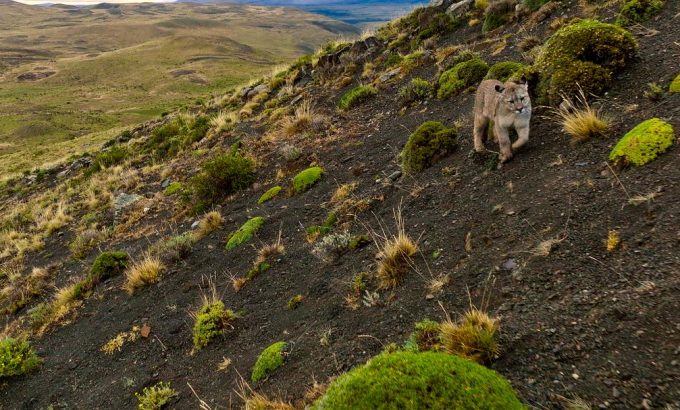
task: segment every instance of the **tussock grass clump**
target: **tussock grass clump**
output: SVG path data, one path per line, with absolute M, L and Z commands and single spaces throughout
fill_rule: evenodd
M 652 118 L 639 124 L 621 138 L 610 153 L 609 158 L 613 162 L 626 165 L 631 164 L 639 166 L 647 164 L 671 147 L 675 140 L 675 133 L 672 125 L 658 118 Z
M 344 94 L 339 101 L 338 106 L 341 110 L 348 110 L 365 102 L 374 96 L 378 93 L 377 89 L 371 86 L 359 86 Z
M 282 128 L 285 135 L 292 136 L 309 130 L 314 120 L 318 115 L 313 109 L 311 101 L 305 100 L 296 108 L 293 115 L 288 117 L 285 117 L 282 122 Z
M 0 341 L 0 378 L 21 375 L 29 372 L 35 368 L 39 363 L 39 359 L 30 345 L 27 341 L 8 337 Z
M 151 254 L 157 255 L 157 256 L 166 261 L 179 261 L 186 258 L 191 254 L 195 240 L 194 235 L 190 233 L 183 233 L 158 242 L 152 245 L 149 250 Z
M 325 394 L 310 407 L 314 410 L 339 409 L 428 409 L 432 408 L 468 410 L 477 409 L 496 409 L 513 410 L 526 409 L 521 403 L 507 380 L 494 371 L 468 360 L 443 353 L 431 352 L 416 353 L 412 352 L 399 351 L 392 353 L 383 353 L 370 360 L 366 365 L 358 367 L 332 381 Z
M 231 250 L 251 240 L 253 235 L 255 234 L 264 223 L 264 218 L 260 217 L 254 217 L 249 220 L 242 225 L 239 229 L 235 231 L 230 234 L 227 240 L 226 249 Z
M 457 146 L 457 129 L 445 127 L 442 123 L 434 121 L 428 121 L 419 126 L 410 136 L 405 146 L 400 155 L 402 162 L 402 169 L 405 173 L 410 174 L 420 172 L 431 166 L 444 156 L 453 151 Z
M 107 239 L 108 236 L 111 230 L 95 228 L 97 229 L 86 229 L 78 233 L 74 240 L 69 244 L 69 248 L 74 259 L 82 259 L 86 256 L 87 252 L 97 246 L 98 244 Z
M 617 18 L 616 23 L 620 25 L 625 26 L 637 23 L 641 23 L 647 20 L 662 9 L 664 5 L 664 0 L 625 0 L 622 4 Z
M 379 236 L 376 241 L 378 245 L 379 251 L 376 256 L 377 261 L 377 267 L 376 276 L 379 282 L 381 288 L 393 288 L 398 285 L 404 274 L 409 270 L 412 265 L 412 258 L 416 253 L 418 249 L 417 244 L 406 234 L 404 221 L 400 209 L 395 211 L 395 217 L 397 228 L 397 233 L 391 236 L 385 235 Z
M 294 193 L 301 193 L 306 191 L 310 188 L 320 180 L 324 173 L 324 168 L 318 167 L 311 167 L 304 170 L 297 174 L 293 179 L 293 189 Z
M 191 180 L 191 186 L 194 194 L 200 202 L 198 208 L 203 208 L 208 207 L 221 198 L 236 192 L 251 185 L 255 178 L 255 164 L 253 160 L 244 157 L 236 151 L 218 155 L 212 159 L 205 162 L 200 173 L 194 176 Z
M 279 341 L 266 348 L 259 356 L 252 370 L 251 379 L 252 382 L 257 382 L 264 379 L 275 370 L 284 364 L 285 356 L 286 355 L 285 350 L 287 346 L 287 343 L 283 341 Z
M 260 393 L 254 391 L 242 377 L 238 383 L 238 390 L 236 390 L 237 395 L 243 400 L 243 410 L 295 410 L 295 407 L 279 399 L 271 399 Z
M 516 0 L 495 0 L 490 2 L 485 11 L 485 17 L 482 29 L 483 32 L 491 31 L 508 23 L 514 15 Z
M 481 81 L 487 73 L 489 68 L 486 62 L 476 55 L 466 61 L 458 63 L 448 70 L 443 72 L 439 78 L 438 83 L 439 87 L 437 93 L 439 99 L 446 99 L 462 91 L 466 88 L 474 85 Z
M 172 389 L 169 382 L 160 382 L 150 387 L 145 387 L 141 393 L 137 392 L 134 394 L 138 400 L 138 406 L 139 410 L 160 410 L 165 405 L 169 403 L 172 398 L 178 395 L 178 392 Z
M 498 356 L 500 350 L 497 341 L 498 319 L 492 318 L 486 313 L 476 308 L 471 308 L 465 312 L 459 320 L 455 323 L 449 320 L 444 322 L 440 325 L 440 337 L 443 349 L 448 353 L 460 356 L 473 361 L 481 363 L 489 363 Z
M 231 130 L 238 122 L 239 118 L 237 113 L 233 112 L 221 111 L 214 117 L 210 121 L 210 135 L 218 135 L 223 132 Z
M 402 100 L 404 104 L 408 104 L 417 101 L 421 101 L 426 99 L 432 95 L 433 89 L 433 85 L 428 81 L 418 77 L 412 79 L 408 84 L 399 89 L 399 96 Z
M 195 349 L 199 350 L 208 345 L 211 340 L 216 337 L 223 334 L 228 328 L 232 328 L 232 322 L 236 319 L 236 315 L 233 311 L 226 309 L 224 303 L 213 296 L 213 298 L 204 298 L 202 306 L 194 315 L 195 320 L 193 328 L 193 344 Z
M 147 254 L 142 260 L 132 265 L 126 272 L 126 281 L 124 286 L 129 294 L 133 294 L 138 289 L 147 285 L 158 282 L 161 274 L 165 267 L 158 257 Z
M 584 94 L 581 92 L 576 98 L 576 102 L 569 98 L 565 97 L 564 101 L 559 108 L 554 111 L 564 131 L 573 138 L 574 142 L 581 142 L 589 140 L 591 138 L 604 135 L 608 129 L 609 125 L 608 121 L 602 117 L 599 111 L 590 106 Z
M 265 192 L 258 200 L 258 204 L 262 204 L 269 201 L 278 195 L 282 189 L 282 187 L 280 186 L 274 186 Z
M 212 211 L 205 214 L 201 219 L 199 223 L 198 228 L 193 235 L 195 240 L 198 240 L 204 237 L 217 230 L 223 224 L 224 220 L 220 212 L 216 211 Z

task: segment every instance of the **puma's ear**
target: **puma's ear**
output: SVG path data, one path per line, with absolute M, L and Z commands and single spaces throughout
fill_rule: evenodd
M 498 93 L 502 93 L 504 90 L 504 89 L 501 85 L 497 85 L 496 84 L 495 89 Z
M 525 85 L 527 84 L 527 80 L 525 75 L 523 75 L 520 80 L 519 84 L 521 85 Z

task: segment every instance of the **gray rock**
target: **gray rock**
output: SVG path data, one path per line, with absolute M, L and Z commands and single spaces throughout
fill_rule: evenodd
M 511 271 L 517 268 L 518 265 L 515 259 L 511 258 L 502 263 L 501 267 L 502 269 L 507 271 Z
M 200 223 L 200 222 L 198 219 L 197 221 L 193 222 L 191 226 L 191 229 L 194 229 L 198 227 Z
M 115 213 L 117 213 L 123 209 L 133 204 L 142 198 L 142 196 L 135 194 L 120 193 L 115 199 L 114 206 Z
M 388 176 L 388 179 L 392 180 L 390 181 L 395 181 L 401 177 L 402 175 L 402 171 L 398 170 Z
M 389 71 L 383 74 L 379 77 L 380 82 L 384 82 L 388 81 L 396 76 L 400 73 L 401 69 L 402 68 L 396 68 L 394 69 Z
M 475 0 L 463 0 L 453 4 L 447 8 L 446 13 L 450 16 L 455 19 L 462 17 L 466 13 L 471 10 Z
M 161 184 L 161 188 L 164 189 L 168 187 L 171 183 L 172 181 L 169 179 L 165 179 Z

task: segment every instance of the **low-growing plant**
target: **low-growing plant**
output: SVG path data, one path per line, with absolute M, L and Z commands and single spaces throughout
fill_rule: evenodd
M 627 165 L 631 164 L 639 166 L 644 165 L 650 162 L 673 145 L 675 138 L 675 133 L 672 125 L 658 118 L 652 118 L 639 124 L 627 133 L 619 140 L 610 153 L 609 159 L 614 162 L 621 165 Z
M 407 341 L 404 346 L 405 350 L 416 352 L 427 351 L 438 351 L 441 347 L 440 324 L 430 320 L 426 319 L 415 324 L 415 329 Z
M 172 398 L 178 395 L 177 391 L 171 388 L 170 383 L 161 381 L 153 386 L 144 388 L 141 393 L 135 391 L 135 396 L 138 400 L 138 406 L 139 410 L 159 410 L 169 403 Z
M 409 270 L 413 263 L 411 258 L 415 255 L 418 249 L 417 245 L 406 233 L 404 221 L 400 207 L 394 213 L 396 225 L 396 234 L 390 235 L 391 234 L 376 235 L 379 252 L 377 253 L 376 258 L 378 264 L 376 274 L 378 280 L 381 288 L 393 288 L 398 285 L 405 273 Z
M 253 235 L 255 234 L 264 223 L 264 218 L 260 217 L 254 217 L 249 220 L 242 225 L 239 229 L 235 231 L 230 234 L 227 240 L 226 249 L 231 250 L 251 240 Z
M 206 207 L 211 205 L 222 197 L 234 193 L 251 185 L 255 178 L 255 164 L 253 160 L 244 157 L 233 149 L 232 152 L 218 155 L 212 159 L 205 162 L 202 166 L 201 172 L 194 176 L 191 180 L 191 187 L 195 195 L 200 202 L 200 207 Z
M 411 103 L 415 101 L 419 101 L 424 100 L 431 96 L 433 91 L 433 87 L 430 82 L 421 78 L 415 77 L 406 85 L 399 90 L 399 95 L 405 104 Z
M 164 269 L 164 266 L 160 259 L 148 253 L 142 260 L 135 263 L 126 271 L 126 281 L 124 286 L 130 295 L 132 294 L 138 289 L 147 285 L 158 282 L 161 274 Z
M 624 26 L 630 25 L 636 23 L 641 23 L 647 20 L 652 16 L 660 11 L 664 5 L 664 0 L 624 0 L 620 9 L 616 22 L 618 24 Z
M 103 241 L 106 240 L 110 232 L 108 229 L 94 228 L 92 229 L 86 229 L 78 233 L 74 239 L 69 245 L 69 248 L 74 259 L 83 259 L 86 255 L 87 252 L 95 247 Z
M 287 304 L 289 310 L 294 310 L 298 308 L 303 301 L 305 296 L 301 295 L 297 295 L 295 296 L 294 296 L 290 299 L 289 300 Z
M 594 137 L 603 136 L 608 129 L 609 125 L 608 121 L 602 117 L 599 111 L 593 108 L 588 102 L 582 90 L 580 94 L 575 97 L 575 101 L 570 98 L 566 97 L 560 107 L 554 111 L 564 131 L 573 138 L 574 142 L 582 142 Z
M 95 157 L 86 174 L 90 175 L 101 170 L 102 169 L 111 167 L 119 164 L 129 157 L 129 151 L 125 146 L 115 145 L 100 153 Z
M 410 136 L 405 146 L 400 155 L 402 163 L 402 168 L 405 173 L 410 174 L 420 172 L 431 166 L 443 157 L 453 151 L 457 146 L 457 129 L 445 127 L 442 123 L 434 121 L 428 121 L 419 126 Z
M 251 382 L 257 382 L 266 378 L 275 370 L 284 364 L 286 353 L 287 342 L 279 341 L 266 348 L 259 356 L 252 370 L 251 377 Z
M 193 237 L 196 241 L 202 238 L 217 230 L 223 224 L 224 220 L 220 212 L 216 211 L 212 211 L 205 214 L 200 220 L 198 225 L 198 229 L 194 232 Z
M 126 252 L 114 251 L 107 251 L 101 253 L 96 259 L 93 264 L 88 275 L 87 280 L 90 287 L 95 285 L 100 282 L 123 272 L 128 265 L 129 261 L 129 256 Z
M 304 170 L 297 174 L 293 179 L 293 191 L 298 194 L 306 191 L 310 188 L 320 180 L 324 173 L 323 168 L 316 166 L 318 167 L 311 167 Z
M 296 108 L 293 115 L 285 118 L 282 122 L 282 129 L 287 136 L 292 136 L 309 130 L 314 120 L 319 114 L 316 113 L 312 107 L 311 101 L 305 100 Z
M 225 308 L 224 303 L 213 296 L 212 298 L 204 297 L 203 303 L 200 309 L 194 315 L 195 319 L 193 329 L 193 344 L 195 349 L 199 350 L 208 345 L 211 340 L 216 337 L 223 334 L 229 328 L 233 328 L 232 322 L 237 318 L 234 312 Z
M 179 192 L 185 187 L 181 183 L 176 181 L 171 183 L 167 186 L 163 192 L 164 196 L 171 196 Z
M 363 103 L 371 98 L 377 94 L 377 89 L 371 86 L 359 86 L 344 94 L 339 101 L 338 106 L 341 110 L 347 110 Z
M 442 73 L 438 81 L 439 88 L 436 95 L 440 99 L 446 99 L 458 93 L 466 88 L 476 84 L 484 78 L 488 71 L 489 67 L 480 57 L 476 56 L 475 57 L 455 65 L 450 69 Z
M 274 186 L 265 192 L 258 200 L 258 204 L 262 204 L 269 201 L 275 197 L 279 194 L 282 188 L 281 186 Z
M 462 315 L 460 319 L 456 322 L 448 320 L 444 322 L 440 325 L 440 336 L 443 349 L 448 353 L 456 355 L 481 363 L 488 363 L 498 357 L 500 351 L 497 340 L 498 323 L 498 319 L 493 318 L 483 311 L 476 308 L 472 307 Z
M 664 89 L 658 84 L 654 82 L 648 84 L 648 89 L 644 91 L 644 96 L 653 102 L 658 102 L 663 98 L 664 94 Z
M 28 342 L 23 340 L 8 337 L 0 341 L 0 378 L 21 375 L 29 372 L 38 366 L 40 360 Z
M 506 24 L 512 18 L 515 8 L 516 0 L 495 0 L 489 4 L 485 11 L 485 17 L 482 29 L 483 32 L 491 31 Z
M 500 81 L 505 82 L 512 78 L 515 73 L 518 73 L 527 68 L 524 64 L 512 61 L 502 61 L 491 66 L 484 79 L 495 79 Z
M 349 250 L 349 246 L 353 236 L 348 232 L 343 232 L 339 233 L 336 233 L 325 235 L 320 241 L 316 243 L 312 250 L 312 254 L 323 261 L 329 263 L 333 261 Z

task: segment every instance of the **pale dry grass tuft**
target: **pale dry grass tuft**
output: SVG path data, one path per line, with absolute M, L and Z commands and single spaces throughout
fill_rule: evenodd
M 204 216 L 200 221 L 197 230 L 194 235 L 194 239 L 197 240 L 203 238 L 218 229 L 222 224 L 224 220 L 221 214 L 217 211 L 212 211 L 204 215 Z
M 397 231 L 395 235 L 375 235 L 375 243 L 378 244 L 379 251 L 376 256 L 378 263 L 376 275 L 381 288 L 392 288 L 397 286 L 403 276 L 412 264 L 412 258 L 416 253 L 418 249 L 417 245 L 407 234 L 405 230 L 405 223 L 402 215 L 401 208 L 397 208 L 394 213 Z
M 293 406 L 279 399 L 270 399 L 259 393 L 254 391 L 248 383 L 242 378 L 238 382 L 238 389 L 236 392 L 237 396 L 244 402 L 243 406 L 243 410 L 294 410 Z
M 36 224 L 39 231 L 45 232 L 45 234 L 49 235 L 67 225 L 72 219 L 66 212 L 66 205 L 64 200 L 41 209 L 36 216 Z
M 498 319 L 492 318 L 485 312 L 473 307 L 464 313 L 458 321 L 454 323 L 450 320 L 443 322 L 440 327 L 442 344 L 445 351 L 480 363 L 487 363 L 496 358 L 500 351 L 496 338 L 496 334 L 499 326 Z
M 609 128 L 609 122 L 601 116 L 599 111 L 590 106 L 583 91 L 581 89 L 579 93 L 576 97 L 576 101 L 565 97 L 563 102 L 558 109 L 554 109 L 554 113 L 561 124 L 564 131 L 572 137 L 574 142 L 582 142 L 598 136 L 603 136 Z
M 445 286 L 450 283 L 450 276 L 447 274 L 441 274 L 437 276 L 430 279 L 427 284 L 428 290 L 431 294 L 437 294 L 441 292 Z
M 163 264 L 159 258 L 148 253 L 142 260 L 132 265 L 126 272 L 126 280 L 124 287 L 129 294 L 133 294 L 136 290 L 149 284 L 158 282 L 161 274 L 164 268 Z
M 211 119 L 210 123 L 211 127 L 209 133 L 211 135 L 218 135 L 223 132 L 229 130 L 238 123 L 239 119 L 238 113 L 234 112 L 221 111 L 215 117 Z
M 281 231 L 280 231 L 276 242 L 271 244 L 262 246 L 258 251 L 258 254 L 254 264 L 256 266 L 267 261 L 270 257 L 278 255 L 282 255 L 285 251 L 285 247 L 281 241 Z
M 305 100 L 296 108 L 293 115 L 287 117 L 282 120 L 282 130 L 286 136 L 292 136 L 305 131 L 311 127 L 313 121 L 318 115 L 312 107 L 311 101 Z

